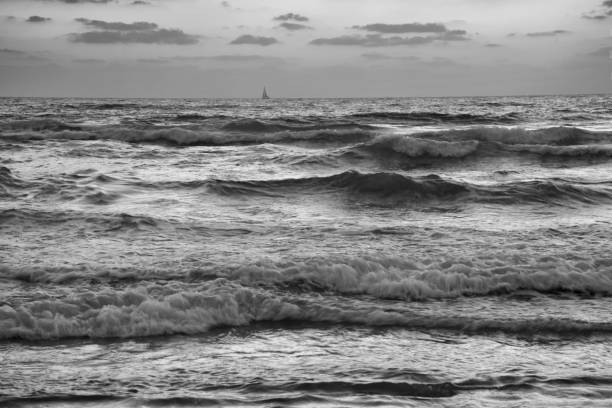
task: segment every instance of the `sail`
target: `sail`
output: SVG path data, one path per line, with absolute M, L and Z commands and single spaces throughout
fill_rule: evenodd
M 264 86 L 262 97 L 262 99 L 269 99 L 269 97 L 266 91 L 266 89 Z

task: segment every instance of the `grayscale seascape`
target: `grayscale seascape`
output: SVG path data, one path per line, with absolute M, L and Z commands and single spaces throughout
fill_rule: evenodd
M 0 146 L 0 248 L 2 253 L 0 323 L 2 366 L 0 393 L 3 404 L 14 406 L 447 406 L 608 406 L 612 390 L 612 322 L 611 231 L 612 213 L 612 102 L 609 96 L 360 99 L 214 100 L 2 99 Z
M 612 0 L 0 0 L 0 408 L 357 408 L 611 408 L 612 401 Z

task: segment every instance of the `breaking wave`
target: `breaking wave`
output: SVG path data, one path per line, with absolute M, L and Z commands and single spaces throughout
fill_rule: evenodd
M 53 119 L 39 119 L 8 122 L 1 125 L 0 142 L 21 142 L 47 140 L 109 140 L 133 143 L 166 144 L 182 146 L 204 145 L 285 144 L 308 142 L 313 143 L 329 143 L 346 145 L 350 152 L 367 152 L 386 155 L 393 154 L 412 160 L 420 158 L 441 159 L 457 159 L 482 156 L 503 156 L 521 154 L 533 154 L 542 156 L 601 157 L 612 157 L 612 132 L 600 132 L 571 127 L 553 127 L 532 130 L 491 126 L 482 126 L 402 134 L 352 121 L 323 119 L 316 120 L 296 119 L 257 120 L 251 119 L 228 120 L 223 116 L 207 116 L 196 114 L 191 114 L 180 117 L 197 123 L 185 126 L 159 126 L 137 127 L 115 126 L 88 126 L 64 123 Z
M 558 127 L 534 130 L 528 130 L 517 128 L 512 129 L 495 127 L 477 127 L 468 129 L 456 129 L 432 132 L 421 132 L 408 135 L 400 134 L 379 134 L 369 141 L 352 149 L 385 154 L 398 154 L 410 158 L 463 158 L 471 156 L 505 156 L 513 154 L 534 154 L 542 156 L 569 156 L 573 157 L 612 156 L 612 132 L 596 132 L 575 128 Z
M 307 261 L 279 263 L 264 261 L 257 264 L 242 266 L 229 273 L 228 277 L 250 285 L 274 284 L 290 290 L 327 291 L 347 295 L 367 295 L 388 299 L 421 300 L 511 294 L 527 291 L 542 293 L 573 293 L 590 296 L 612 296 L 612 278 L 605 272 L 606 259 L 590 265 L 584 262 L 569 262 L 553 258 L 527 261 L 522 265 L 515 264 L 509 259 L 499 258 L 496 266 L 488 266 L 486 262 L 477 260 L 444 260 L 424 259 L 406 260 L 395 257 L 359 257 L 361 258 L 313 259 Z
M 328 176 L 261 180 L 238 180 L 212 179 L 181 181 L 165 181 L 151 182 L 135 179 L 119 180 L 94 171 L 86 174 L 72 174 L 30 182 L 14 178 L 8 168 L 0 167 L 0 195 L 11 198 L 17 190 L 38 197 L 57 198 L 63 200 L 83 200 L 90 204 L 107 205 L 123 197 L 126 185 L 143 189 L 189 189 L 201 189 L 207 193 L 229 197 L 277 197 L 301 195 L 305 193 L 326 195 L 341 194 L 355 202 L 419 206 L 434 202 L 448 204 L 475 203 L 473 202 L 507 205 L 540 203 L 552 205 L 599 204 L 612 202 L 612 182 L 582 182 L 557 178 L 539 180 L 513 181 L 482 185 L 444 178 L 433 174 L 425 176 L 413 177 L 393 172 L 361 173 L 353 170 Z M 113 190 L 113 183 L 123 186 L 120 190 Z
M 479 185 L 444 179 L 436 175 L 412 177 L 396 173 L 378 173 L 364 174 L 353 170 L 326 177 L 313 177 L 293 179 L 246 181 L 210 180 L 181 183 L 182 187 L 205 187 L 216 194 L 225 195 L 281 196 L 287 194 L 300 194 L 306 191 L 321 193 L 342 192 L 349 194 L 353 199 L 369 201 L 378 199 L 416 204 L 433 200 L 450 203 L 471 202 L 479 202 L 503 204 L 545 203 L 553 205 L 561 205 L 575 203 L 594 204 L 612 201 L 612 186 L 608 183 L 582 183 L 559 179 L 508 182 L 492 185 Z
M 244 326 L 259 322 L 289 322 L 362 325 L 369 326 L 398 326 L 412 329 L 445 330 L 474 333 L 498 332 L 519 335 L 547 334 L 552 335 L 575 335 L 612 334 L 612 324 L 557 318 L 519 318 L 503 320 L 477 317 L 421 315 L 413 312 L 391 311 L 377 306 L 342 306 L 335 302 L 330 306 L 294 297 L 277 295 L 264 289 L 250 288 L 222 278 L 196 286 L 186 287 L 154 284 L 123 289 L 101 289 L 97 291 L 83 291 L 61 298 L 52 297 L 23 302 L 18 305 L 3 304 L 0 308 L 0 339 L 18 339 L 37 340 L 82 337 L 101 338 L 116 337 L 125 338 L 182 334 L 191 335 L 204 333 L 214 327 L 227 326 Z
M 383 153 L 387 150 L 413 158 L 424 157 L 459 158 L 467 156 L 476 152 L 480 146 L 480 142 L 476 140 L 458 141 L 430 140 L 413 136 L 397 135 L 388 134 L 379 136 L 365 146 L 369 149 L 376 151 L 383 151 Z

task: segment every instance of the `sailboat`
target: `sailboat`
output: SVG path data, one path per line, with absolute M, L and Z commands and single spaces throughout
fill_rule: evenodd
M 270 98 L 267 93 L 266 90 L 265 86 L 263 89 L 262 98 L 263 99 L 270 99 Z

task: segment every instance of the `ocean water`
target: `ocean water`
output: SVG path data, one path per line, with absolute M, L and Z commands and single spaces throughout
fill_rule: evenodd
M 612 397 L 612 96 L 550 96 L 471 98 L 209 100 L 0 99 L 0 406 L 134 407 L 199 406 L 307 407 L 364 406 L 493 407 L 610 407 Z

